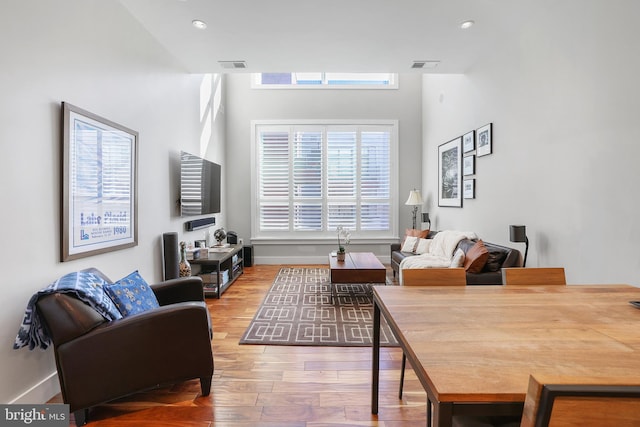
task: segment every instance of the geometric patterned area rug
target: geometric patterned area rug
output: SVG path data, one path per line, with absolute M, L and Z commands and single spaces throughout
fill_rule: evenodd
M 372 346 L 373 305 L 370 284 L 330 284 L 328 268 L 285 267 L 280 270 L 251 323 L 240 340 L 240 344 L 307 346 Z M 388 346 L 399 345 L 382 316 L 381 321 L 381 345 Z M 334 289 L 334 298 L 332 299 L 332 285 Z

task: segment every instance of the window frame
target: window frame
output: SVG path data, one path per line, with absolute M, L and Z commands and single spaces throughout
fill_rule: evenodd
M 305 90 L 324 90 L 347 89 L 351 90 L 355 89 L 382 90 L 394 90 L 399 88 L 397 73 L 350 73 L 353 74 L 389 74 L 390 78 L 389 84 L 332 84 L 327 81 L 327 74 L 333 73 L 317 72 L 322 75 L 322 82 L 318 84 L 300 84 L 296 83 L 274 84 L 263 84 L 261 77 L 263 73 L 252 73 L 251 80 L 251 87 L 254 89 L 267 89 L 280 90 L 284 89 Z M 289 73 L 279 73 L 282 74 L 297 74 L 294 72 Z
M 382 231 L 361 231 L 351 230 L 351 243 L 385 243 L 397 236 L 398 194 L 397 188 L 398 178 L 398 120 L 253 120 L 251 124 L 251 217 L 251 239 L 252 243 L 275 244 L 315 244 L 331 242 L 337 238 L 336 230 L 314 231 L 260 231 L 260 224 L 259 205 L 260 199 L 260 178 L 258 161 L 259 149 L 259 129 L 266 126 L 270 127 L 290 130 L 297 127 L 343 127 L 362 128 L 380 126 L 388 127 L 390 131 L 389 190 L 389 229 Z M 323 218 L 326 218 L 326 194 L 323 194 Z M 293 202 L 293 195 L 290 195 L 288 203 L 291 208 Z M 289 177 L 293 171 L 289 167 Z M 360 193 L 356 197 L 359 203 Z

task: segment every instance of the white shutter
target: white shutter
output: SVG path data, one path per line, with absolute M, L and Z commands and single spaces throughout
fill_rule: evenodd
M 369 231 L 388 230 L 390 225 L 390 201 L 391 165 L 390 161 L 391 149 L 391 134 L 389 129 L 372 130 L 363 130 L 361 137 L 361 182 L 360 193 L 362 201 L 360 217 L 361 221 L 361 229 Z
M 336 228 L 341 226 L 351 231 L 354 238 L 360 231 L 369 236 L 389 236 L 392 230 L 391 158 L 395 130 L 392 124 L 368 125 L 318 125 L 308 124 L 290 125 L 282 124 L 261 124 L 256 126 L 258 162 L 257 195 L 258 235 L 268 237 L 280 236 L 285 239 L 306 238 L 315 234 L 326 237 L 334 236 Z
M 329 199 L 334 198 L 355 198 L 357 193 L 357 135 L 355 131 L 329 131 L 327 134 L 327 150 L 328 154 L 327 165 L 327 195 Z
M 261 147 L 259 160 L 261 173 L 260 178 L 260 197 L 288 197 L 289 193 L 289 133 L 285 131 L 264 131 L 260 133 Z
M 299 129 L 294 132 L 292 173 L 294 202 L 293 209 L 293 228 L 297 231 L 322 231 L 322 204 L 323 182 L 322 178 L 323 164 L 323 131 L 315 129 Z
M 260 131 L 260 152 L 259 159 L 260 173 L 259 190 L 261 199 L 259 216 L 260 220 L 260 229 L 267 231 L 289 231 L 289 202 L 288 198 L 290 193 L 289 180 L 289 165 L 290 161 L 289 146 L 289 132 L 285 130 Z
M 294 197 L 319 198 L 322 196 L 322 162 L 323 150 L 322 131 L 296 131 L 294 135 L 292 174 L 293 180 L 293 189 Z
M 275 202 L 271 203 L 265 202 L 260 205 L 259 219 L 260 217 L 260 229 L 264 231 L 289 231 L 289 206 L 287 202 L 283 202 L 279 203 Z

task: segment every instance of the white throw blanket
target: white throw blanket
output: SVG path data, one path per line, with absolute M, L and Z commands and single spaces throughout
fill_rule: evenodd
M 451 230 L 445 230 L 439 232 L 434 236 L 433 240 L 429 246 L 428 252 L 420 255 L 408 256 L 401 261 L 399 268 L 399 282 L 402 283 L 402 273 L 403 269 L 434 268 L 446 268 L 450 267 L 452 258 L 455 250 L 459 242 L 464 239 L 477 239 L 477 235 L 473 232 L 466 232 Z

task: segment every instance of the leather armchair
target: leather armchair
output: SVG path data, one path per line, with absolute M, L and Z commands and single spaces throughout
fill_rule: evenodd
M 159 308 L 109 322 L 88 305 L 68 294 L 56 293 L 40 298 L 37 304 L 37 309 L 53 342 L 58 375 L 64 402 L 70 405 L 70 411 L 74 413 L 77 425 L 85 424 L 91 407 L 130 394 L 159 386 L 199 378 L 203 397 L 209 395 L 214 367 L 211 340 L 210 318 L 203 294 L 202 281 L 198 276 L 170 280 L 151 286 L 160 304 Z

